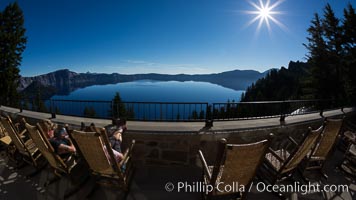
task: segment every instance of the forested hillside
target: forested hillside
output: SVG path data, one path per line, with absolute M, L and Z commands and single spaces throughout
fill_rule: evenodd
M 246 93 L 242 97 L 241 101 L 271 101 L 278 100 L 297 99 L 301 98 L 303 94 L 302 87 L 302 83 L 305 78 L 308 74 L 309 68 L 307 63 L 290 61 L 288 68 L 283 67 L 279 70 L 275 69 L 270 70 L 269 72 L 265 77 L 258 80 L 253 84 L 247 88 Z

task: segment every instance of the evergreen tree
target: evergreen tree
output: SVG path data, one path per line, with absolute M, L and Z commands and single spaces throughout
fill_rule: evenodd
M 180 115 L 179 112 L 176 116 L 176 121 L 180 121 Z
M 28 100 L 24 100 L 24 102 L 22 104 L 22 109 L 24 110 L 28 110 L 30 108 Z
M 324 31 L 321 20 L 318 14 L 316 13 L 312 21 L 311 20 L 311 25 L 308 29 L 309 36 L 307 39 L 309 43 L 303 45 L 310 51 L 307 55 L 309 65 L 311 66 L 311 74 L 310 78 L 312 83 L 312 87 L 311 91 L 313 98 L 320 99 L 328 99 L 331 97 L 330 88 L 333 88 L 332 84 L 332 80 L 329 75 L 332 70 L 327 68 L 331 66 L 329 65 L 327 47 L 326 41 L 324 39 Z
M 191 118 L 195 120 L 198 119 L 198 114 L 196 110 L 195 109 L 192 113 Z
M 326 4 L 324 11 L 324 18 L 322 21 L 324 32 L 324 37 L 326 41 L 327 47 L 327 57 L 328 61 L 327 65 L 326 70 L 329 70 L 329 75 L 328 80 L 332 80 L 331 84 L 327 84 L 331 93 L 332 100 L 333 98 L 336 104 L 342 104 L 346 96 L 344 88 L 344 72 L 342 60 L 343 53 L 342 42 L 342 30 L 340 25 L 339 20 L 335 15 L 330 5 L 331 4 Z
M 18 106 L 19 100 L 19 96 L 17 92 L 18 82 L 20 77 L 19 72 L 18 66 L 20 65 L 22 58 L 22 52 L 24 51 L 27 40 L 25 36 L 24 19 L 23 13 L 17 3 L 9 4 L 2 13 L 0 13 L 0 81 L 0 104 L 3 104 L 13 106 Z
M 199 114 L 199 119 L 204 119 L 205 118 L 205 114 L 203 110 L 201 110 Z
M 35 110 L 39 112 L 48 112 L 47 107 L 46 107 L 45 103 L 41 97 L 40 91 L 38 91 L 35 99 Z
M 119 92 L 116 92 L 116 93 L 113 100 L 112 110 L 111 113 L 113 118 L 125 118 L 127 117 L 127 113 L 125 104 L 123 103 L 121 98 Z M 133 116 L 133 113 L 132 114 Z
M 95 117 L 96 115 L 95 109 L 94 108 L 90 106 L 91 107 L 85 107 L 83 113 L 85 117 Z
M 57 114 L 61 114 L 59 107 L 56 106 L 55 109 L 55 113 Z
M 349 3 L 347 8 L 344 11 L 344 19 L 342 24 L 343 32 L 343 39 L 344 57 L 344 61 L 343 63 L 345 68 L 344 71 L 346 77 L 345 86 L 345 90 L 350 103 L 356 102 L 356 75 L 355 77 L 356 71 L 356 16 L 355 11 L 351 4 Z

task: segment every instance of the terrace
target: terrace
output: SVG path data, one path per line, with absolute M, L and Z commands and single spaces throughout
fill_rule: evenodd
M 165 185 L 169 182 L 173 183 L 182 182 L 193 184 L 201 180 L 202 169 L 197 157 L 197 149 L 202 149 L 207 156 L 207 160 L 211 160 L 216 154 L 216 141 L 222 138 L 227 138 L 230 143 L 240 143 L 257 141 L 265 138 L 272 131 L 276 136 L 273 146 L 286 140 L 288 135 L 299 139 L 309 125 L 315 129 L 322 124 L 323 119 L 320 115 L 320 111 L 290 115 L 280 115 L 262 118 L 252 117 L 247 120 L 215 120 L 212 127 L 207 127 L 206 120 L 201 120 L 185 122 L 159 121 L 127 121 L 128 130 L 124 136 L 124 146 L 132 139 L 136 140 L 135 150 L 133 156 L 137 169 L 133 179 L 127 199 L 201 199 L 201 192 L 184 192 L 175 190 L 171 192 L 165 191 Z M 49 169 L 45 169 L 39 174 L 30 179 L 25 179 L 24 175 L 31 171 L 31 165 L 17 170 L 12 162 L 8 160 L 3 151 L 0 160 L 0 197 L 8 199 L 23 199 L 30 196 L 36 199 L 62 199 L 65 191 L 72 188 L 71 182 L 64 178 L 44 188 L 44 183 L 52 174 Z M 354 178 L 346 174 L 337 167 L 343 159 L 343 153 L 337 149 L 326 163 L 326 173 L 330 176 L 326 181 L 321 179 L 318 174 L 312 173 L 307 174 L 313 184 L 330 185 L 347 185 L 349 191 L 319 192 L 313 192 L 306 194 L 299 192 L 292 192 L 287 194 L 288 199 L 355 199 L 356 186 Z M 43 113 L 13 108 L 1 106 L 0 110 L 9 114 L 15 118 L 26 117 L 30 123 L 46 118 L 60 124 L 69 124 L 74 128 L 79 127 L 81 122 L 88 124 L 92 122 L 102 127 L 111 123 L 110 119 L 97 119 L 63 115 L 57 114 L 54 119 L 52 113 Z M 123 194 L 117 190 L 100 187 L 88 199 L 120 199 Z M 339 117 L 345 115 L 350 119 L 354 120 L 355 114 L 352 108 L 330 109 L 323 112 L 323 117 Z M 254 185 L 247 199 L 280 199 L 268 192 L 259 192 Z M 77 192 L 69 199 L 83 199 L 94 185 L 94 181 L 90 180 Z M 261 181 L 257 179 L 253 181 L 256 185 Z M 292 184 L 291 181 L 284 184 Z

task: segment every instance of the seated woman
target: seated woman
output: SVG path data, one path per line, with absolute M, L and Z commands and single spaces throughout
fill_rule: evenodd
M 122 135 L 127 128 L 126 126 L 126 122 L 125 120 L 123 124 L 123 120 L 118 119 L 114 119 L 113 122 L 113 124 L 106 127 L 107 132 L 109 136 L 109 141 L 115 157 L 117 163 L 118 162 L 119 162 L 124 158 L 122 152 L 121 147 L 122 139 Z M 108 154 L 105 148 L 104 148 L 107 158 L 109 159 L 110 156 Z M 123 166 L 122 166 L 123 168 L 125 167 Z
M 57 124 L 53 123 L 52 121 L 47 119 L 43 119 L 43 120 L 39 122 L 39 124 L 43 131 L 46 133 L 47 139 L 50 139 L 54 137 L 54 132 L 57 127 Z
M 66 156 L 76 152 L 76 150 L 74 146 L 69 139 L 65 128 L 63 127 L 60 128 L 55 131 L 55 136 L 49 140 L 55 151 L 55 152 L 61 156 Z
M 112 148 L 117 162 L 119 162 L 123 159 L 123 155 L 121 150 L 122 136 L 123 129 L 121 128 L 117 129 L 112 135 L 112 136 L 109 137 L 109 141 Z

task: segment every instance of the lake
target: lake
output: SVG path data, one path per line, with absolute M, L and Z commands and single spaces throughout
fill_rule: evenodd
M 64 96 L 57 95 L 52 97 L 52 99 L 82 100 L 112 100 L 116 92 L 119 92 L 123 101 L 132 102 L 130 101 L 151 102 L 203 102 L 214 103 L 227 102 L 227 100 L 231 100 L 240 101 L 241 94 L 245 91 L 240 90 L 238 91 L 223 87 L 219 85 L 203 82 L 188 81 L 184 82 L 172 81 L 163 81 L 141 80 L 139 81 L 129 82 L 106 85 L 100 85 L 92 86 L 76 90 L 68 95 Z
M 131 110 L 134 114 L 134 119 L 145 120 L 184 120 L 198 117 L 205 114 L 206 110 L 206 104 L 197 104 L 200 103 L 223 103 L 234 100 L 236 102 L 240 101 L 241 94 L 245 91 L 240 90 L 238 91 L 220 86 L 213 83 L 189 81 L 184 82 L 172 81 L 163 81 L 142 80 L 138 81 L 104 85 L 99 85 L 78 89 L 66 96 L 58 95 L 52 97 L 53 100 L 85 100 L 82 102 L 58 101 L 54 101 L 54 106 L 59 110 L 61 114 L 72 115 L 84 115 L 84 109 L 92 107 L 95 111 L 95 117 L 110 118 L 111 102 L 88 102 L 91 101 L 111 101 L 114 97 L 116 92 L 119 92 L 123 102 L 164 102 L 157 104 L 129 103 L 125 104 L 127 110 Z M 173 102 L 181 102 L 186 104 L 170 104 Z M 188 104 L 189 103 L 193 102 L 195 104 Z

